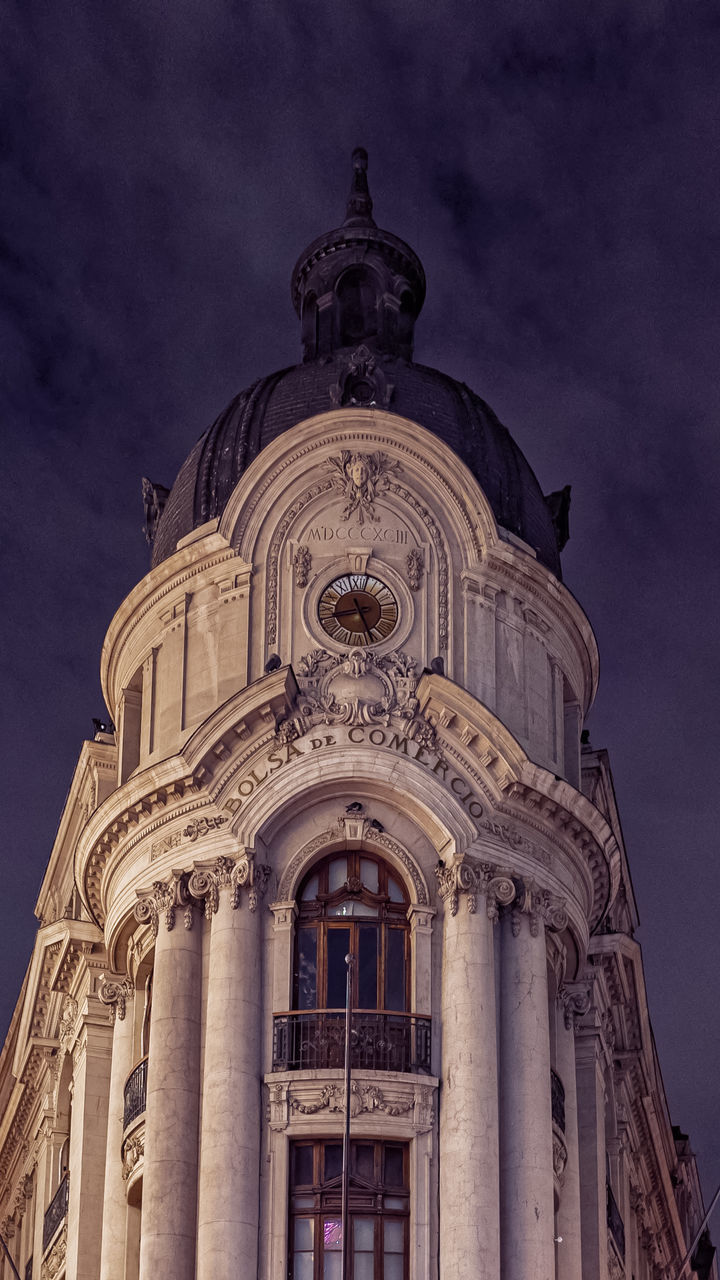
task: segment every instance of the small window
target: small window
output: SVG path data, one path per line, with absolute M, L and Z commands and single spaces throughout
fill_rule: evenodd
M 350 1266 L 349 1280 L 406 1280 L 409 1274 L 408 1255 L 409 1194 L 407 1148 L 403 1144 L 365 1140 L 351 1143 L 349 1200 Z M 322 1140 L 294 1144 L 291 1162 L 290 1211 L 290 1278 L 297 1280 L 340 1280 L 342 1254 L 341 1188 L 342 1176 L 342 1147 L 339 1142 Z

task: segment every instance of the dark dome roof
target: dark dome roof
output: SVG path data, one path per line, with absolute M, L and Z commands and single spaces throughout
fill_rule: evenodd
M 552 495 L 552 513 L 526 460 L 492 410 L 466 386 L 439 372 L 412 362 L 415 324 L 425 297 L 425 276 L 419 258 L 405 242 L 376 226 L 367 179 L 367 153 L 360 147 L 353 152 L 350 194 L 343 225 L 316 239 L 298 260 L 292 275 L 292 298 L 301 322 L 304 363 L 263 378 L 238 395 L 202 437 L 182 467 L 158 521 L 166 491 L 147 483 L 148 537 L 154 531 L 153 566 L 173 553 L 179 540 L 204 522 L 219 517 L 244 470 L 264 447 L 295 424 L 339 405 L 380 406 L 420 424 L 438 436 L 463 460 L 482 486 L 499 524 L 528 543 L 547 567 L 560 577 L 559 548 L 555 528 L 566 538 L 568 491 Z
M 239 394 L 197 443 L 178 474 L 157 527 L 151 563 L 158 564 L 174 552 L 178 540 L 203 523 L 221 515 L 240 476 L 263 448 L 298 422 L 334 408 L 348 371 L 349 355 L 341 354 L 288 368 L 261 379 Z M 488 405 L 463 384 L 429 367 L 386 356 L 376 363 L 391 394 L 387 410 L 417 422 L 443 440 L 469 468 L 486 494 L 498 523 L 524 540 L 537 552 L 539 560 L 560 578 L 558 543 L 551 514 L 535 476 L 517 445 Z M 359 403 L 344 395 L 344 403 Z

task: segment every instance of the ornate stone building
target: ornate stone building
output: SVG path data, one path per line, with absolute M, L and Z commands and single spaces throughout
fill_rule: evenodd
M 170 492 L 144 484 L 153 565 L 113 618 L 102 654 L 102 682 L 116 727 L 83 745 L 39 897 L 37 942 L 0 1062 L 0 1230 L 19 1275 L 37 1280 L 333 1280 L 341 1275 L 340 1201 L 346 953 L 353 953 L 350 1240 L 351 1280 L 672 1280 L 704 1212 L 689 1141 L 671 1126 L 650 1028 L 632 890 L 606 753 L 581 744 L 599 673 L 595 639 L 584 613 L 561 581 L 560 550 L 567 531 L 567 492 L 544 497 L 526 460 L 490 408 L 463 384 L 412 361 L 414 326 L 425 296 L 424 268 L 408 245 L 374 224 L 363 151 L 356 152 L 346 221 L 305 250 L 292 273 L 292 298 L 302 326 L 303 361 L 242 391 L 193 448 Z M 693 1257 L 698 1276 L 715 1274 L 707 1238 Z

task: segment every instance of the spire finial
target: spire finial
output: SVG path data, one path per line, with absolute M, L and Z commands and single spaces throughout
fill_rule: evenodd
M 364 148 L 359 147 L 354 150 L 352 154 L 353 175 L 344 225 L 355 224 L 375 225 L 372 215 L 373 204 L 369 191 L 367 175 L 368 155 Z

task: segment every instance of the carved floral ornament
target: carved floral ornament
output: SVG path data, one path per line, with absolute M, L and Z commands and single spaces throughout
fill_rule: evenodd
M 207 920 L 218 910 L 220 889 L 226 885 L 230 890 L 233 910 L 240 907 L 244 892 L 251 912 L 255 912 L 259 902 L 265 893 L 270 874 L 270 867 L 255 862 L 254 852 L 248 850 L 238 859 L 222 856 L 204 863 L 195 863 L 192 872 L 173 870 L 169 881 L 155 881 L 148 892 L 137 891 L 139 900 L 135 907 L 135 918 L 140 924 L 150 923 L 153 938 L 157 938 L 160 916 L 164 918 L 167 930 L 171 932 L 175 925 L 177 911 L 182 910 L 185 929 L 192 929 L 195 908 L 202 906 Z
M 493 921 L 498 919 L 500 908 L 512 907 L 511 924 L 513 935 L 518 937 L 522 914 L 528 915 L 531 935 L 538 936 L 541 924 L 550 929 L 560 932 L 566 928 L 568 921 L 567 913 L 562 902 L 548 891 L 502 872 L 493 864 L 464 855 L 448 866 L 439 862 L 435 869 L 441 898 L 448 906 L 451 916 L 457 915 L 461 896 L 465 898 L 469 914 L 476 914 L 478 895 L 485 897 L 488 918 Z

